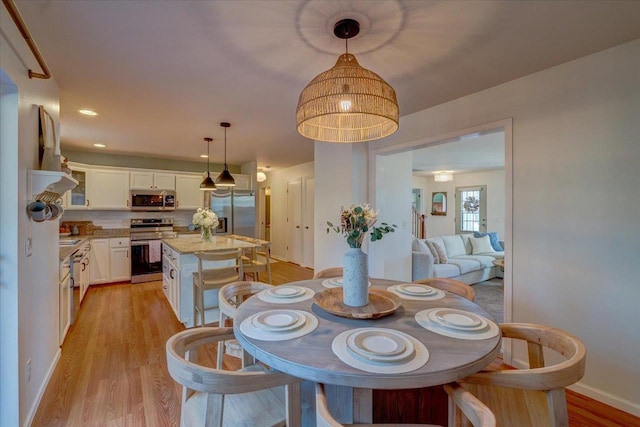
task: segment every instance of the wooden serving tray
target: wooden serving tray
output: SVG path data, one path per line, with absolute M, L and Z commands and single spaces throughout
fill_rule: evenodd
M 343 304 L 343 289 L 338 287 L 332 288 L 316 293 L 313 299 L 317 306 L 330 313 L 341 317 L 357 319 L 374 319 L 389 315 L 396 311 L 401 305 L 399 298 L 392 293 L 384 290 L 376 289 L 369 289 L 369 302 L 366 306 L 358 307 L 352 307 Z

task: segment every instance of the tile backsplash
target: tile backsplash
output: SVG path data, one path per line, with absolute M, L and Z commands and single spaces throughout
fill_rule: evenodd
M 191 224 L 191 220 L 195 211 L 150 212 L 144 212 L 93 210 L 66 210 L 62 216 L 61 221 L 92 221 L 94 225 L 102 227 L 104 229 L 114 229 L 129 228 L 131 219 L 144 218 L 174 218 L 174 226 L 181 226 L 185 227 Z

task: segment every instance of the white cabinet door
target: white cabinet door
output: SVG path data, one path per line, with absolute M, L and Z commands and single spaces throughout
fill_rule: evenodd
M 125 210 L 129 209 L 129 171 L 98 169 L 94 169 L 91 174 L 91 203 L 88 205 L 93 209 L 114 209 Z
M 110 250 L 110 282 L 128 281 L 131 277 L 130 270 L 131 265 L 130 256 L 130 249 L 127 245 L 126 247 L 112 247 Z
M 132 171 L 130 175 L 131 189 L 154 189 L 154 175 L 152 172 Z
M 176 186 L 175 181 L 175 175 L 167 173 L 154 173 L 154 183 L 155 189 L 164 190 L 175 190 Z
M 249 175 L 237 174 L 233 174 L 233 177 L 235 181 L 235 185 L 234 189 L 237 190 L 250 190 L 252 189 L 251 180 L 251 176 Z
M 92 248 L 90 252 L 90 262 L 91 266 L 90 273 L 90 285 L 96 284 L 105 283 L 109 282 L 110 272 L 110 248 L 109 239 L 92 239 L 91 244 Z
M 71 299 L 70 292 L 72 292 L 70 285 L 70 276 L 68 275 L 60 282 L 59 297 L 59 345 L 62 345 L 63 342 L 70 325 L 70 309 Z
M 204 191 L 201 191 L 199 187 L 203 178 L 199 175 L 175 175 L 176 201 L 176 209 L 187 209 L 194 210 L 203 207 L 204 199 Z
M 170 173 L 161 173 L 142 171 L 131 171 L 130 188 L 133 189 L 150 189 L 171 190 L 175 190 L 175 175 Z
M 85 255 L 82 260 L 80 266 L 81 266 L 80 281 L 80 302 L 82 302 L 88 288 L 90 281 L 90 273 L 91 269 L 90 266 L 91 262 L 90 261 L 90 257 L 91 251 L 85 253 Z
M 78 181 L 78 185 L 74 188 L 64 194 L 63 199 L 63 208 L 66 210 L 71 210 L 88 209 L 90 202 L 90 194 L 89 194 L 91 174 L 90 173 L 90 169 L 81 167 L 80 166 L 70 165 L 70 169 L 72 170 L 71 176 Z

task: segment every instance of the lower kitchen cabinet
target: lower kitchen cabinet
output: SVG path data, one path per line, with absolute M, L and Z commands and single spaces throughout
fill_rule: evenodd
M 131 265 L 130 256 L 130 238 L 105 238 L 103 239 L 92 239 L 91 263 L 92 267 L 90 271 L 91 277 L 91 284 L 97 284 L 124 281 L 130 280 L 131 276 L 130 269 Z
M 109 241 L 108 237 L 103 239 L 92 239 L 91 241 L 92 249 L 90 253 L 90 262 L 92 267 L 90 270 L 90 285 L 105 283 L 108 283 L 110 275 L 109 267 L 110 251 Z
M 130 241 L 128 238 L 112 238 L 110 241 L 110 282 L 129 281 L 131 278 Z
M 61 262 L 59 270 L 59 276 L 60 280 L 59 285 L 59 344 L 61 347 L 70 326 L 70 319 L 71 321 L 70 311 L 72 307 L 72 294 L 70 270 L 71 259 L 68 257 Z
M 165 245 L 163 245 L 163 291 L 177 318 L 180 320 L 180 294 L 179 283 L 180 271 L 176 264 L 178 260 L 173 251 Z

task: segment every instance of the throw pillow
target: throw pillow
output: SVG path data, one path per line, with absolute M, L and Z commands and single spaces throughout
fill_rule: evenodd
M 497 232 L 483 233 L 479 232 L 475 231 L 477 232 L 474 232 L 474 237 L 480 237 L 489 236 L 492 248 L 496 251 L 504 251 L 504 249 L 500 243 Z
M 446 249 L 445 251 L 444 245 L 437 242 L 431 242 L 437 252 L 440 264 L 444 264 L 448 263 L 448 259 Z
M 477 238 L 473 237 L 470 240 L 473 250 L 473 254 L 491 253 L 495 252 L 491 244 L 489 235 Z
M 440 263 L 440 259 L 437 251 L 432 242 L 428 240 L 425 241 L 425 242 L 431 253 L 434 259 L 434 264 L 438 264 Z
M 447 254 L 448 257 L 452 258 L 458 256 L 466 255 L 466 251 L 465 248 L 464 243 L 460 235 L 450 235 L 442 237 Z

